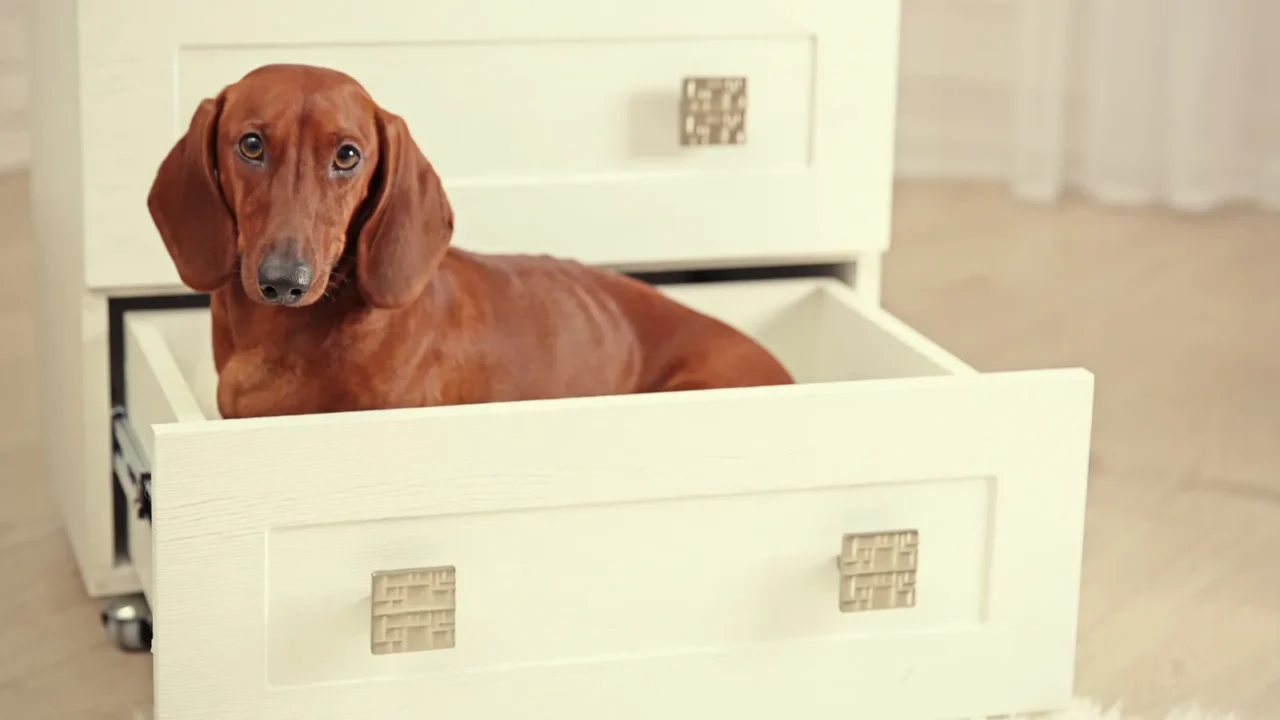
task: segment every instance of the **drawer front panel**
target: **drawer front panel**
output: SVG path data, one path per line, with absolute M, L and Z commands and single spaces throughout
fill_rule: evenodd
M 589 666 L 703 653 L 713 648 L 734 648 L 875 633 L 974 631 L 985 621 L 992 480 L 977 478 L 815 489 L 807 492 L 757 494 L 271 529 L 267 537 L 267 684 L 274 687 L 417 676 L 422 687 L 446 693 L 459 674 L 489 673 L 497 685 L 552 666 Z M 456 581 L 455 646 L 447 652 L 417 652 L 388 657 L 370 653 L 371 572 L 431 567 L 453 567 Z M 890 532 L 907 528 L 920 536 L 920 569 L 914 586 L 919 599 L 910 611 L 840 612 L 838 556 L 845 533 Z
M 860 711 L 877 718 L 977 717 L 1058 707 L 1070 698 L 1093 380 L 1080 370 L 818 384 L 806 386 L 157 426 L 155 436 L 156 707 L 159 718 L 193 720 L 249 716 L 317 720 L 367 716 L 594 718 L 821 717 Z
M 407 119 L 421 147 L 464 207 L 477 186 L 546 184 L 551 187 L 608 181 L 669 180 L 683 176 L 740 173 L 802 175 L 808 169 L 812 129 L 811 87 L 797 79 L 812 76 L 813 44 L 808 36 L 772 38 L 660 38 L 623 41 L 559 39 L 521 42 L 428 43 L 382 46 L 309 45 L 286 47 L 195 48 L 181 52 L 178 63 L 178 117 L 189 117 L 205 96 L 263 63 L 299 62 L 339 68 L 357 78 L 383 106 Z M 678 113 L 682 77 L 733 74 L 750 77 L 751 143 L 720 152 L 692 152 L 680 147 Z
M 178 279 L 145 210 L 145 198 L 159 161 L 186 126 L 196 104 L 260 64 L 299 61 L 343 69 L 362 81 L 378 101 L 407 120 L 416 139 L 441 173 L 459 218 L 455 242 L 474 251 L 556 253 L 603 265 L 637 268 L 838 260 L 887 246 L 896 73 L 897 3 L 802 2 L 697 0 L 632 3 L 621 0 L 550 0 L 546 3 L 370 0 L 357 15 L 335 0 L 298 5 L 278 0 L 267 10 L 249 2 L 140 0 L 122 8 L 88 5 L 81 8 L 87 275 L 93 287 L 175 286 Z M 681 96 L 687 76 L 747 79 L 746 136 L 741 145 L 690 147 L 681 145 Z M 291 18 L 279 26 L 267 16 Z

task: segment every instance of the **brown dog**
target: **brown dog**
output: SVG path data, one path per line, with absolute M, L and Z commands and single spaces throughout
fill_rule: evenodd
M 150 213 L 185 285 L 211 295 L 214 361 L 219 374 L 218 407 L 227 418 L 791 383 L 788 372 L 757 343 L 722 323 L 684 307 L 625 275 L 544 257 L 480 255 L 449 247 L 455 218 L 438 176 L 416 145 L 402 119 L 379 108 L 357 81 L 337 71 L 307 66 L 275 65 L 259 68 L 199 106 L 186 133 L 162 162 L 148 199 Z

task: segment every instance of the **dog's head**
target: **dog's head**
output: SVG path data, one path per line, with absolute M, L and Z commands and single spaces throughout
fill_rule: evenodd
M 448 248 L 453 229 L 454 215 L 438 176 L 417 146 L 402 119 L 378 107 L 357 81 L 340 72 L 311 66 L 273 65 L 259 68 L 197 107 L 187 131 L 161 163 L 147 201 L 151 216 L 183 282 L 196 291 L 209 292 L 237 280 L 250 297 L 262 303 L 298 307 L 313 303 L 353 272 L 368 304 L 381 308 L 402 307 L 419 295 Z

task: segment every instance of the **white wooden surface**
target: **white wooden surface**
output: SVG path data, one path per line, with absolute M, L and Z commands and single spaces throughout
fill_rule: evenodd
M 196 385 L 206 376 L 207 316 L 202 310 L 138 313 L 128 322 L 135 373 L 152 375 L 130 392 L 135 425 L 158 421 L 154 434 L 154 584 L 148 583 L 156 614 L 156 711 L 161 720 L 261 717 L 314 719 L 383 716 L 617 718 L 808 717 L 862 710 L 878 718 L 978 716 L 1055 707 L 1070 698 L 1093 378 L 1080 370 L 981 375 L 833 280 L 789 280 L 670 288 L 668 293 L 756 335 L 796 372 L 803 384 L 789 387 L 236 421 L 200 421 Z M 375 658 L 368 649 L 370 572 L 451 564 L 459 570 L 458 646 L 451 650 Z M 903 529 L 922 533 L 918 605 L 914 610 L 860 614 L 838 613 L 836 558 L 843 533 Z
M 381 716 L 588 718 L 822 717 L 860 711 L 877 718 L 966 717 L 1060 706 L 1071 694 L 1092 378 L 1082 371 L 855 382 L 790 388 L 555 402 L 161 427 L 157 429 L 155 510 L 156 710 L 162 720 L 258 717 L 318 719 Z M 383 657 L 368 654 L 369 586 L 372 571 L 452 563 L 459 571 L 458 647 L 450 651 Z M 918 608 L 912 611 L 846 616 L 838 612 L 835 561 L 842 532 L 891 530 L 906 526 L 922 530 Z
M 133 592 L 139 588 L 135 572 L 115 556 L 113 528 L 107 297 L 85 292 L 84 277 L 90 261 L 85 252 L 86 229 L 84 143 L 93 140 L 115 144 L 121 136 L 91 138 L 83 134 L 81 69 L 77 41 L 77 3 L 72 0 L 41 0 L 27 4 L 32 16 L 33 81 L 31 87 L 34 162 L 30 177 L 32 221 L 36 253 L 38 331 L 41 357 L 41 403 L 46 472 L 60 503 L 68 536 L 88 593 L 97 596 Z
M 441 173 L 459 217 L 455 243 L 474 250 L 559 253 L 592 263 L 632 268 L 763 264 L 849 260 L 860 252 L 884 250 L 888 243 L 897 57 L 898 2 L 850 3 L 833 0 L 650 0 L 455 1 L 369 0 L 355 13 L 341 0 L 277 0 L 267 9 L 257 2 L 138 0 L 125 4 L 82 3 L 79 10 L 82 138 L 97 138 L 84 146 L 85 277 L 92 288 L 173 287 L 179 282 L 141 202 L 163 155 L 183 130 L 196 103 L 263 62 L 293 61 L 338 66 L 364 82 L 378 101 L 406 117 L 416 138 Z M 681 78 L 699 74 L 747 76 L 749 141 L 742 147 L 680 148 L 676 137 Z
M 184 359 L 186 367 L 203 369 L 198 360 L 200 355 L 209 356 L 208 373 L 214 373 L 208 309 L 130 313 L 125 319 L 125 401 L 139 441 L 148 457 L 154 457 L 153 425 L 163 423 L 188 422 L 206 419 L 208 415 L 197 401 L 191 390 L 192 380 L 182 370 Z

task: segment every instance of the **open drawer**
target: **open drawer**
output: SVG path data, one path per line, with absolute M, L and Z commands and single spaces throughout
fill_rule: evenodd
M 1082 369 L 980 374 L 836 281 L 804 279 L 668 287 L 665 292 L 759 337 L 802 381 L 791 386 L 227 421 L 215 418 L 208 314 L 202 310 L 139 312 L 126 317 L 127 404 L 131 422 L 153 466 L 151 548 L 146 582 L 155 618 L 155 707 L 158 720 L 402 717 L 622 720 L 797 717 L 956 718 L 1039 711 L 1065 706 L 1071 696 L 1092 399 L 1092 376 Z

